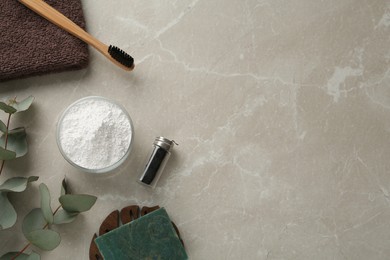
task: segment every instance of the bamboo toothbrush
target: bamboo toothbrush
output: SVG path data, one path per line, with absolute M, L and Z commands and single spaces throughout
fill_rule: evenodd
M 46 3 L 42 0 L 17 0 L 21 3 L 41 16 L 78 38 L 88 44 L 92 46 L 115 64 L 122 68 L 122 69 L 130 71 L 134 69 L 134 59 L 128 54 L 122 50 L 117 47 L 111 45 L 109 46 L 101 42 L 89 34 L 69 19 L 52 7 Z

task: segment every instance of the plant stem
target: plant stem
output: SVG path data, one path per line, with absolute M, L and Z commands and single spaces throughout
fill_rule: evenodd
M 7 147 L 8 139 L 8 132 L 10 124 L 11 115 L 12 115 L 10 112 L 9 114 L 6 127 L 7 129 L 6 133 L 5 134 L 5 140 L 4 149 L 8 148 Z M 1 175 L 5 162 L 5 160 L 3 160 L 1 164 L 0 172 L 0 176 Z
M 53 213 L 54 216 L 61 207 L 61 205 L 59 205 Z
M 31 244 L 32 243 L 28 243 L 24 248 L 13 257 L 10 259 L 13 260 L 15 259 L 24 252 Z
M 11 258 L 11 260 L 14 260 L 15 259 L 25 251 L 31 244 L 30 241 L 24 248 L 19 251 L 16 255 Z M 59 205 L 53 213 L 53 217 L 61 207 L 61 205 Z M 46 229 L 49 225 L 49 223 L 45 223 L 47 224 L 41 229 Z
M 61 207 L 61 205 L 59 205 L 53 213 L 53 217 Z M 42 228 L 44 229 L 48 227 L 49 223 L 45 223 L 47 224 Z

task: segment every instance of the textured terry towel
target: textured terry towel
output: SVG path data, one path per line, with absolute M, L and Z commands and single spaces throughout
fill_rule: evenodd
M 0 0 L 0 81 L 37 75 L 41 75 L 47 73 L 81 69 L 88 65 L 88 48 L 86 44 L 55 25 L 54 25 L 27 8 L 16 0 Z M 47 0 L 45 1 L 80 26 L 85 28 L 85 24 L 81 2 L 80 0 Z

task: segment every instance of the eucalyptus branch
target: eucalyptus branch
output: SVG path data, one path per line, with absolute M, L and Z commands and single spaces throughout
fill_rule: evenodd
M 0 101 L 0 110 L 7 114 L 8 119 L 5 124 L 1 119 L 0 122 L 0 178 L 3 172 L 6 159 L 7 160 L 12 160 L 24 156 L 27 152 L 27 142 L 25 128 L 23 127 L 19 127 L 12 129 L 10 128 L 12 115 L 21 112 L 26 111 L 31 105 L 34 99 L 34 96 L 30 96 L 20 102 L 16 100 L 16 97 L 6 102 Z M 9 198 L 8 194 L 15 192 L 21 192 L 25 191 L 29 183 L 37 180 L 38 176 L 31 176 L 27 177 L 12 177 L 0 182 L 0 208 L 1 212 L 0 217 L 0 230 L 11 228 L 16 223 L 17 217 L 17 213 Z
M 10 252 L 0 257 L 0 259 L 20 259 L 17 257 L 23 257 L 23 259 L 35 259 L 40 259 L 40 256 L 34 251 L 28 254 L 24 252 L 32 245 L 46 251 L 50 251 L 56 248 L 61 243 L 61 238 L 59 233 L 50 228 L 54 225 L 59 225 L 73 222 L 80 213 L 87 211 L 95 204 L 97 197 L 85 194 L 69 194 L 66 181 L 64 179 L 62 182 L 60 196 L 58 200 L 60 204 L 53 212 L 50 205 L 51 199 L 50 193 L 48 188 L 43 182 L 39 186 L 40 195 L 41 199 L 40 208 L 32 209 L 24 218 L 22 225 L 22 230 L 24 235 L 28 242 L 20 251 L 14 252 Z
M 16 255 L 11 258 L 11 260 L 14 260 L 24 252 L 31 244 L 31 242 L 29 242 L 26 246 L 21 249 Z M 55 215 L 62 206 L 63 205 L 59 205 L 53 213 L 53 217 Z M 47 221 L 45 225 L 42 229 L 44 229 L 48 228 L 49 224 Z

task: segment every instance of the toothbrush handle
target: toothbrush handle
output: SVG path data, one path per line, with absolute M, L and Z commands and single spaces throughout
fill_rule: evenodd
M 85 31 L 69 19 L 49 5 L 41 0 L 17 0 L 30 9 L 66 31 L 71 34 L 83 41 L 92 46 L 104 55 L 109 57 L 108 52 L 108 46 L 101 42 Z

